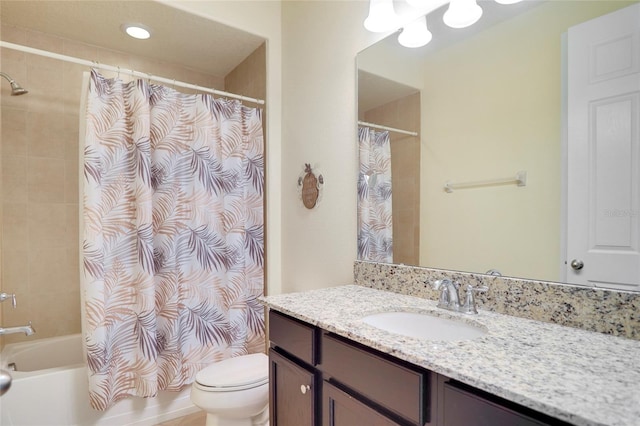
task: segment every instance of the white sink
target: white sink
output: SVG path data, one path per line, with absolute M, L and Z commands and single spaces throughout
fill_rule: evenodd
M 486 329 L 481 326 L 472 325 L 465 322 L 453 320 L 422 313 L 400 312 L 386 312 L 366 316 L 362 318 L 363 322 L 374 327 L 393 333 L 415 338 L 431 340 L 446 341 L 468 340 L 483 336 L 487 333 Z

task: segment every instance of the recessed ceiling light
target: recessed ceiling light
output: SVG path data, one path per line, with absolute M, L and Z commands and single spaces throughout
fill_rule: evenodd
M 151 35 L 149 29 L 140 24 L 124 24 L 120 27 L 125 33 L 134 38 L 139 39 L 148 39 Z

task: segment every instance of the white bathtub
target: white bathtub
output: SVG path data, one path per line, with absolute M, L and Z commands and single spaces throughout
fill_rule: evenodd
M 157 398 L 129 398 L 122 400 L 106 411 L 100 412 L 92 409 L 89 404 L 86 366 L 83 360 L 81 334 L 67 336 L 41 339 L 30 342 L 6 345 L 0 354 L 0 366 L 4 369 L 9 369 L 9 364 L 14 363 L 17 371 L 10 371 L 13 379 L 11 388 L 0 399 L 0 424 L 4 426 L 103 425 L 130 425 L 141 426 L 152 425 L 198 411 L 189 398 L 189 388 L 177 393 L 173 392 L 161 392 Z

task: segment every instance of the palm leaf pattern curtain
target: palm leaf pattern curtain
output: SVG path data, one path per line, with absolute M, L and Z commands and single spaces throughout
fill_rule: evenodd
M 216 361 L 243 354 L 264 351 L 264 326 L 263 309 L 256 299 L 263 294 L 264 274 L 263 211 L 264 164 L 261 110 L 246 107 L 237 101 L 215 99 L 209 95 L 189 95 L 141 80 L 125 83 L 117 79 L 107 79 L 93 70 L 88 91 L 84 152 L 83 253 L 84 329 L 92 407 L 102 411 L 126 396 L 154 397 L 159 390 L 179 390 L 193 381 L 197 371 Z
M 358 260 L 392 263 L 393 259 L 392 196 L 390 137 L 388 131 L 378 131 L 365 127 L 359 127 L 359 164 L 358 191 Z

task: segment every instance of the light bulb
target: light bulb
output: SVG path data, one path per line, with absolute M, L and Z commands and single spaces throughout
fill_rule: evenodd
M 364 20 L 364 27 L 371 32 L 385 32 L 393 30 L 399 27 L 399 19 L 395 13 L 393 6 L 393 0 L 370 0 L 369 13 L 368 17 Z
M 424 46 L 431 41 L 432 35 L 427 26 L 426 16 L 424 16 L 408 24 L 403 28 L 402 32 L 398 37 L 398 42 L 403 46 L 411 48 L 416 48 Z
M 455 28 L 464 28 L 473 24 L 479 20 L 482 15 L 482 8 L 477 4 L 476 0 L 451 0 L 448 10 L 444 14 L 443 19 L 444 23 L 450 27 Z
M 120 27 L 125 33 L 134 38 L 139 39 L 148 39 L 150 36 L 150 30 L 140 24 L 124 24 Z

